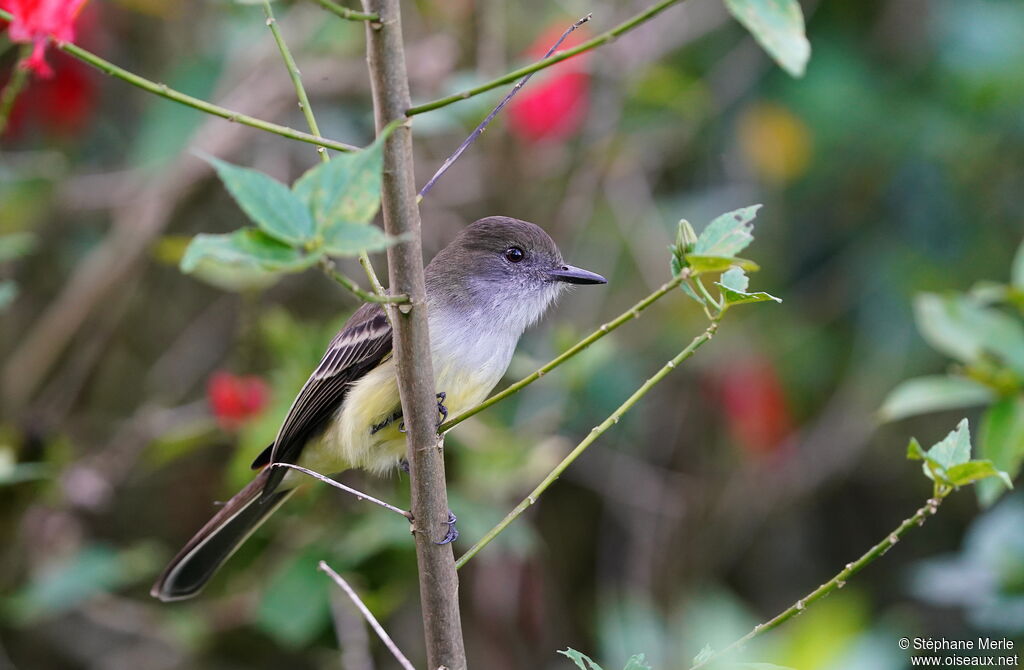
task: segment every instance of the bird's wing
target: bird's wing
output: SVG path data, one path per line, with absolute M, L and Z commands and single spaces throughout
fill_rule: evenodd
M 351 384 L 375 367 L 392 351 L 392 329 L 382 307 L 377 304 L 364 304 L 353 315 L 331 342 L 320 363 L 300 391 L 288 413 L 273 444 L 269 449 L 269 458 L 259 457 L 254 466 L 265 460 L 270 463 L 280 462 L 295 463 L 308 441 L 322 431 L 343 401 Z M 263 491 L 270 494 L 286 473 L 286 468 L 277 468 L 271 475 Z

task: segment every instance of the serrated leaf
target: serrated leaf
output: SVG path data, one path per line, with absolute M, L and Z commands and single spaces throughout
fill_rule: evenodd
M 204 158 L 213 165 L 226 188 L 247 216 L 263 231 L 277 240 L 295 246 L 302 246 L 312 240 L 315 232 L 313 220 L 304 202 L 293 194 L 287 186 L 258 171 L 234 165 L 210 156 Z
M 363 251 L 374 252 L 383 250 L 397 242 L 398 238 L 390 236 L 374 225 L 363 223 L 336 222 L 328 226 L 323 235 L 323 247 L 326 253 L 337 256 L 355 256 Z
M 229 234 L 201 234 L 194 237 L 187 247 L 180 264 L 181 270 L 186 273 L 195 272 L 201 264 L 212 264 L 231 269 L 255 269 L 273 272 L 298 272 L 311 266 L 319 257 L 315 254 L 306 254 L 299 250 L 278 241 L 257 229 L 242 229 Z
M 972 460 L 947 469 L 946 476 L 948 482 L 955 486 L 961 486 L 989 478 L 996 478 L 1008 488 L 1012 488 L 1012 482 L 1007 473 L 1000 470 L 989 460 Z
M 970 432 L 967 418 L 961 420 L 957 427 L 942 440 L 931 447 L 927 452 L 927 456 L 946 469 L 968 462 L 971 454 Z
M 32 251 L 36 243 L 36 236 L 31 233 L 21 232 L 2 235 L 0 235 L 0 263 L 6 262 L 23 256 Z
M 926 457 L 925 452 L 916 438 L 911 438 L 909 441 L 907 451 L 907 458 L 910 460 L 924 460 Z
M 991 460 L 995 467 L 1007 473 L 1012 480 L 1020 471 L 1024 456 L 1024 396 L 1019 395 L 1002 399 L 991 406 L 982 417 L 979 433 L 979 456 Z M 989 505 L 997 499 L 1004 489 L 997 479 L 980 481 L 977 489 L 980 502 L 985 506 Z
M 571 648 L 567 648 L 566 650 L 558 650 L 557 653 L 561 654 L 571 659 L 577 666 L 581 670 L 603 670 L 600 665 L 599 665 L 583 653 Z
M 645 654 L 636 654 L 629 658 L 623 670 L 652 670 L 652 666 L 646 663 Z
M 764 292 L 756 292 L 750 293 L 746 292 L 749 282 L 748 278 L 741 268 L 733 267 L 722 275 L 721 281 L 714 283 L 721 289 L 725 306 L 770 301 L 782 302 L 782 300 Z
M 293 192 L 311 211 L 318 231 L 325 234 L 330 226 L 340 223 L 365 224 L 371 222 L 379 207 L 381 198 L 384 141 L 394 125 L 382 132 L 374 143 L 361 151 L 338 155 L 328 163 L 324 163 L 307 171 L 293 186 Z
M 995 309 L 980 305 L 965 295 L 953 295 L 945 296 L 925 293 L 918 296 L 914 303 L 916 320 L 923 337 L 935 348 L 965 363 L 977 363 L 987 354 L 996 357 L 1012 368 L 1019 374 L 1024 375 L 1024 325 L 1019 321 Z
M 716 218 L 703 230 L 693 248 L 694 254 L 701 256 L 716 256 L 731 257 L 738 253 L 748 246 L 753 240 L 752 231 L 754 219 L 761 205 L 757 204 L 723 214 Z
M 797 0 L 725 0 L 725 4 L 733 15 L 754 37 L 771 57 L 790 74 L 795 77 L 803 77 L 811 50 L 810 45 L 806 37 L 802 10 Z
M 695 254 L 689 254 L 685 257 L 688 265 L 692 268 L 695 274 L 721 272 L 727 270 L 733 266 L 738 266 L 746 271 L 753 272 L 760 270 L 760 266 L 756 263 L 750 260 L 731 256 L 711 256 Z
M 904 381 L 890 392 L 879 411 L 881 420 L 890 421 L 924 413 L 976 405 L 989 402 L 994 398 L 994 393 L 990 388 L 970 379 L 963 377 L 935 375 L 920 377 Z

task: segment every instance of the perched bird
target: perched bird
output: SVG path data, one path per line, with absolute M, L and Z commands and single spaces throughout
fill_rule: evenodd
M 357 310 L 331 342 L 322 359 L 295 399 L 273 443 L 252 463 L 261 472 L 217 512 L 169 563 L 150 593 L 165 602 L 195 596 L 229 556 L 294 491 L 302 475 L 289 469 L 268 467 L 273 463 L 291 463 L 323 473 L 336 473 L 356 467 L 379 474 L 398 465 L 407 447 L 401 425 L 401 406 L 392 351 L 392 329 L 380 304 L 365 304 Z M 523 330 L 538 321 L 566 285 L 607 283 L 600 275 L 565 264 L 553 239 L 535 224 L 496 215 L 476 221 L 461 232 L 425 269 L 431 351 L 440 411 L 458 413 L 482 401 L 504 375 Z

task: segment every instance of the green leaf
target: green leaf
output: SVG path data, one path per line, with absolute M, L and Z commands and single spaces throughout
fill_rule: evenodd
M 737 266 L 747 271 L 754 272 L 758 271 L 761 267 L 756 263 L 750 260 L 729 256 L 711 256 L 694 254 L 690 254 L 685 256 L 688 266 L 692 268 L 695 274 L 721 272 L 727 270 L 733 266 Z
M 566 650 L 559 650 L 556 652 L 563 655 L 574 661 L 574 662 L 580 670 L 603 670 L 600 666 L 587 656 L 578 651 L 568 647 Z
M 694 245 L 693 252 L 699 256 L 718 256 L 731 257 L 738 253 L 748 246 L 753 240 L 752 231 L 754 219 L 761 205 L 757 204 L 729 212 L 721 215 L 712 221 L 703 231 Z
M 311 266 L 319 257 L 315 254 L 305 254 L 299 250 L 277 241 L 259 230 L 251 229 L 242 229 L 229 234 L 201 234 L 194 237 L 187 247 L 180 264 L 181 271 L 191 273 L 199 269 L 201 264 L 215 264 L 223 267 L 243 269 L 256 269 L 273 272 L 298 272 Z
M 1019 395 L 1002 399 L 990 407 L 983 415 L 979 432 L 979 455 L 990 460 L 995 467 L 1006 472 L 1011 479 L 1017 476 L 1024 461 L 1024 396 Z M 1005 489 L 996 478 L 979 482 L 978 497 L 983 506 L 991 505 Z
M 214 167 L 229 192 L 249 218 L 262 230 L 273 238 L 294 246 L 303 246 L 313 239 L 315 231 L 313 220 L 305 203 L 283 184 L 258 171 L 233 165 L 210 156 L 203 156 Z
M 13 233 L 5 235 L 0 235 L 0 263 L 6 262 L 23 256 L 32 251 L 36 243 L 36 236 L 30 233 Z
M 804 20 L 801 8 L 797 0 L 725 0 L 725 4 L 736 19 L 747 28 L 770 56 L 791 75 L 795 77 L 803 77 L 811 49 L 805 34 Z
M 956 486 L 960 486 L 991 477 L 996 477 L 1008 488 L 1012 488 L 1012 482 L 1007 473 L 997 469 L 990 460 L 972 460 L 950 468 L 945 475 L 949 482 Z
M 637 654 L 630 657 L 627 662 L 623 670 L 652 670 L 652 667 L 646 663 L 645 654 Z
M 18 294 L 18 286 L 13 280 L 2 280 L 0 283 L 0 311 L 5 310 L 14 300 Z
M 1024 241 L 1018 248 L 1011 266 L 1011 284 L 1020 289 L 1024 289 Z
M 775 301 L 781 303 L 781 299 L 764 292 L 755 292 L 751 293 L 745 292 L 749 284 L 749 279 L 740 267 L 734 267 L 722 274 L 720 282 L 714 283 L 721 288 L 725 306 L 770 301 Z
M 885 421 L 892 421 L 906 417 L 924 413 L 976 405 L 989 402 L 995 397 L 991 389 L 971 379 L 955 376 L 934 375 L 920 377 L 904 381 L 890 392 L 879 411 L 881 419 Z
M 371 252 L 380 251 L 397 242 L 398 238 L 388 235 L 375 226 L 363 223 L 336 222 L 328 226 L 324 233 L 323 248 L 327 254 L 339 256 L 354 256 L 364 251 Z
M 330 619 L 330 608 L 327 590 L 332 586 L 317 569 L 319 550 L 310 550 L 284 567 L 271 577 L 256 612 L 255 623 L 266 633 L 282 644 L 294 648 L 304 647 L 325 628 Z
M 338 155 L 329 162 L 318 165 L 305 173 L 293 186 L 294 194 L 308 206 L 313 215 L 317 230 L 325 234 L 331 225 L 339 223 L 365 224 L 370 222 L 378 210 L 381 196 L 384 141 L 394 127 L 394 123 L 382 132 L 371 146 L 357 152 Z
M 927 453 L 928 457 L 947 469 L 968 462 L 971 455 L 970 433 L 967 418 L 961 420 L 957 427 L 942 440 L 931 447 Z
M 688 296 L 700 304 L 705 305 L 707 304 L 706 300 L 701 296 L 700 296 L 692 289 L 690 285 L 686 283 L 682 283 L 680 286 L 681 290 Z
M 965 363 L 978 363 L 986 353 L 996 357 L 1012 368 L 1019 374 L 1024 375 L 1024 325 L 1019 321 L 995 309 L 983 306 L 963 295 L 943 296 L 925 293 L 918 296 L 915 302 L 916 321 L 923 337 L 935 348 Z
M 907 453 L 907 458 L 910 460 L 923 460 L 926 458 L 926 454 L 920 444 L 915 438 L 911 438 L 908 444 Z

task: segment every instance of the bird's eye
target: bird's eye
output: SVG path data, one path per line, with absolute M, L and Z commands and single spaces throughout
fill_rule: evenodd
M 516 263 L 522 261 L 525 257 L 525 253 L 520 247 L 512 246 L 505 251 L 505 257 L 509 262 Z

